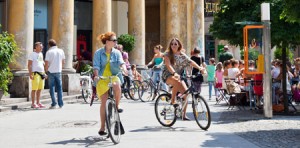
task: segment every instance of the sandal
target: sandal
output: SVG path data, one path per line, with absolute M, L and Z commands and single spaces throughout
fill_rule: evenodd
M 108 134 L 104 131 L 100 131 L 97 133 L 101 136 L 107 135 Z

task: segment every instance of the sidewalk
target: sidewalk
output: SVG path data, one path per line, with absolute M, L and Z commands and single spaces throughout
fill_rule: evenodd
M 216 101 L 209 101 L 211 109 L 215 112 L 221 112 L 216 124 L 221 125 L 233 133 L 260 147 L 300 147 L 300 116 L 286 116 L 274 115 L 272 119 L 268 119 L 264 118 L 263 112 L 256 110 L 250 110 L 248 105 L 245 110 L 240 110 L 236 107 L 232 110 L 227 110 L 228 106 L 224 102 L 218 105 L 212 104 Z M 204 84 L 204 90 L 202 95 L 208 96 L 207 85 Z

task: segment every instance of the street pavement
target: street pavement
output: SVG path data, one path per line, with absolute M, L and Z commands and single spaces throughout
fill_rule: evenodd
M 173 147 L 177 148 L 212 147 L 240 147 L 244 148 L 269 147 L 300 147 L 300 117 L 294 116 L 276 116 L 271 119 L 265 119 L 262 115 L 248 109 L 244 110 L 239 110 L 236 108 L 232 110 L 227 110 L 228 106 L 223 102 L 219 105 L 215 105 L 215 99 L 208 100 L 212 115 L 213 122 L 207 132 L 200 129 L 194 120 L 190 121 L 183 121 L 179 120 L 170 128 L 161 126 L 156 119 L 154 111 L 154 102 L 144 103 L 137 101 L 122 99 L 121 105 L 124 110 L 120 115 L 126 132 L 121 138 L 120 144 L 114 145 L 111 140 L 101 137 L 97 134 L 100 125 L 99 120 L 99 102 L 97 102 L 91 107 L 87 104 L 83 103 L 82 99 L 68 101 L 63 108 L 54 110 L 44 109 L 35 110 L 27 108 L 0 113 L 0 148 L 12 148 L 19 147 L 30 148 L 35 147 L 39 148 L 50 147 L 120 147 L 125 148 L 129 147 L 134 148 L 138 147 L 149 148 Z M 202 95 L 208 99 L 208 87 L 205 83 L 202 90 Z M 191 105 L 189 105 L 188 112 L 188 116 L 193 120 Z

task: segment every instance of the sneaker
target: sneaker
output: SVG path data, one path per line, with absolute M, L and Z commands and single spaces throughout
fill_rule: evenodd
M 56 109 L 56 106 L 50 106 L 49 109 Z
M 31 108 L 35 109 L 39 108 L 39 106 L 35 104 L 33 104 L 32 103 Z
M 43 104 L 39 103 L 38 106 L 40 108 L 45 108 L 45 106 Z

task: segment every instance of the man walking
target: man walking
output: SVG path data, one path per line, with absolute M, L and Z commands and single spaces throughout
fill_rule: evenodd
M 220 54 L 219 61 L 220 62 L 225 63 L 223 62 L 229 60 L 233 58 L 233 54 L 227 50 L 229 50 L 229 49 L 227 45 L 226 46 L 225 44 L 224 49 L 225 52 Z
M 48 42 L 49 47 L 50 47 L 46 54 L 45 65 L 45 69 L 48 75 L 48 81 L 50 90 L 51 100 L 52 98 L 52 103 L 49 109 L 55 109 L 56 107 L 55 89 L 56 87 L 57 93 L 57 99 L 58 105 L 61 109 L 63 106 L 62 93 L 62 83 L 61 74 L 63 65 L 65 62 L 65 55 L 62 49 L 59 49 L 56 44 L 56 42 L 54 39 L 50 39 Z
M 31 95 L 32 103 L 31 108 L 37 109 L 38 108 L 42 108 L 46 107 L 44 105 L 40 103 L 40 98 L 41 90 L 45 89 L 44 88 L 44 80 L 46 77 L 46 75 L 44 69 L 44 64 L 42 51 L 43 47 L 43 44 L 40 42 L 36 42 L 34 45 L 34 52 L 31 53 L 28 59 L 28 67 L 30 79 L 32 80 L 32 88 Z M 35 102 L 35 98 L 36 100 L 36 105 Z

